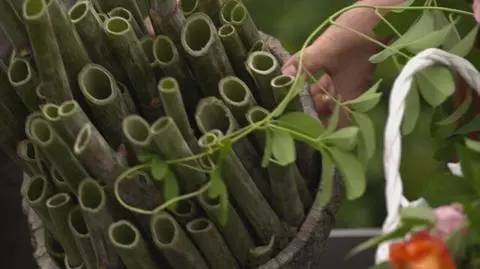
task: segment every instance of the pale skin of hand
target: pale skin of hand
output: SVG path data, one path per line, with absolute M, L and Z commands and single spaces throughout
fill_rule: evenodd
M 368 61 L 369 57 L 378 51 L 381 47 L 344 28 L 350 28 L 381 41 L 385 41 L 373 35 L 373 29 L 379 20 L 373 9 L 365 8 L 357 8 L 348 11 L 339 16 L 334 23 L 338 25 L 333 25 L 328 28 L 304 51 L 303 66 L 309 73 L 314 74 L 318 71 L 323 69 L 326 73 L 311 86 L 310 90 L 318 113 L 325 116 L 331 113 L 334 104 L 330 97 L 341 97 L 342 101 L 354 99 L 367 89 L 370 76 L 374 68 Z M 298 53 L 285 62 L 282 70 L 284 74 L 295 75 L 297 70 Z M 404 0 L 361 0 L 356 3 L 365 4 L 390 6 L 404 2 Z M 345 126 L 348 121 L 346 115 L 343 115 L 340 125 Z

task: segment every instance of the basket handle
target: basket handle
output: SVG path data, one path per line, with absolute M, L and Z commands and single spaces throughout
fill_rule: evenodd
M 399 171 L 401 156 L 401 145 L 402 137 L 400 129 L 404 114 L 405 108 L 405 101 L 412 84 L 414 74 L 426 68 L 435 64 L 442 64 L 458 72 L 475 91 L 480 95 L 480 75 L 476 68 L 466 59 L 439 49 L 433 48 L 429 48 L 419 53 L 408 61 L 394 82 L 389 101 L 389 107 L 388 116 L 385 129 L 384 144 L 384 154 L 383 159 L 386 183 L 385 194 L 387 209 L 387 216 L 383 225 L 382 229 L 384 233 L 390 232 L 398 226 L 399 222 L 399 214 L 399 208 L 423 202 L 419 200 L 412 203 L 403 196 L 403 186 Z M 376 262 L 379 263 L 388 259 L 388 250 L 391 242 L 386 242 L 378 247 L 376 255 Z

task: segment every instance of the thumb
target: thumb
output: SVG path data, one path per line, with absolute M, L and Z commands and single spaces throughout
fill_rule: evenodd
M 323 52 L 322 46 L 320 42 L 316 42 L 308 47 L 303 51 L 302 63 L 303 69 L 312 74 L 324 67 L 326 58 Z M 283 74 L 288 75 L 296 75 L 298 69 L 298 64 L 302 51 L 296 53 L 285 62 L 282 68 Z

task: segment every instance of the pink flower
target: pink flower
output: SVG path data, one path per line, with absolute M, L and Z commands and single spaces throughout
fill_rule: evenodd
M 480 0 L 473 0 L 473 7 L 472 5 L 474 16 L 477 22 L 480 23 Z
M 465 217 L 463 213 L 463 209 L 462 205 L 458 204 L 450 204 L 452 205 L 442 206 L 433 210 L 437 217 L 437 221 L 434 228 L 433 233 L 445 240 L 451 234 L 459 229 L 463 228 L 465 223 Z

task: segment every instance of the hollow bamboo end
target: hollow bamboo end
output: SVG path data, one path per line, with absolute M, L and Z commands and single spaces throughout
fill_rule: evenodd
M 176 207 L 175 210 L 173 210 L 174 215 L 177 216 L 183 217 L 184 216 L 191 216 L 196 213 L 195 212 L 196 209 L 194 203 L 190 200 L 182 200 L 178 202 Z
M 97 64 L 88 64 L 83 67 L 79 74 L 78 78 L 78 82 L 81 90 L 83 94 L 89 102 L 99 105 L 103 105 L 108 104 L 114 101 L 118 94 L 117 87 L 115 79 L 111 73 L 105 68 Z
M 149 36 L 145 36 L 140 39 L 140 43 L 142 47 L 142 48 L 146 55 L 148 60 L 151 65 L 155 63 L 154 48 L 154 40 Z
M 208 219 L 204 218 L 199 218 L 189 222 L 186 226 L 187 231 L 192 234 L 203 233 L 207 231 L 212 229 L 214 227 L 212 222 Z
M 166 214 L 160 214 L 152 217 L 151 224 L 150 222 L 150 227 L 152 234 L 153 239 L 155 244 L 160 248 L 167 248 L 174 245 L 178 239 L 179 235 L 179 229 L 178 225 L 174 219 L 170 216 Z
M 49 145 L 47 144 L 53 143 L 52 142 L 54 138 L 54 132 L 52 128 L 48 122 L 43 119 L 37 118 L 38 119 L 34 119 L 31 123 L 30 130 L 32 138 L 34 141 L 42 146 Z
M 209 16 L 204 13 L 198 12 L 188 17 L 182 30 L 181 35 L 181 42 L 186 52 L 192 56 L 197 57 L 205 54 L 209 49 L 215 41 L 216 37 L 216 29 L 213 22 Z
M 175 78 L 171 77 L 166 77 L 162 79 L 161 79 L 158 84 L 158 88 L 161 93 L 175 93 L 179 91 L 179 86 L 178 82 Z
M 138 115 L 130 115 L 123 119 L 122 125 L 122 129 L 125 136 L 129 142 L 135 145 L 143 146 L 147 146 L 151 143 L 150 127 L 149 123 L 145 119 Z
M 249 56 L 247 60 L 247 64 L 248 68 L 259 74 L 266 75 L 270 74 L 279 68 L 279 64 L 277 59 L 271 53 L 263 51 L 253 51 Z
M 16 151 L 17 155 L 18 156 L 23 160 L 30 162 L 34 162 L 36 160 L 35 151 L 35 147 L 34 143 L 30 140 L 26 139 L 28 140 L 23 140 L 17 143 Z
M 61 174 L 60 173 L 58 169 L 52 166 L 50 170 L 49 171 L 49 175 L 50 175 L 52 180 L 57 186 L 60 185 L 64 185 L 66 186 L 67 184 L 65 180 Z
M 41 111 L 43 115 L 47 120 L 52 121 L 58 121 L 60 120 L 59 111 L 59 106 L 49 103 L 50 104 L 45 104 L 41 109 Z
M 75 24 L 81 21 L 86 17 L 89 12 L 93 7 L 89 1 L 85 1 L 81 0 L 83 1 L 79 1 L 72 6 L 68 12 L 69 17 L 71 21 Z
M 25 121 L 25 133 L 29 139 L 33 139 L 31 130 L 32 122 L 36 119 L 42 119 L 43 117 L 41 113 L 37 111 L 30 113 L 27 117 Z
M 78 193 L 79 204 L 84 211 L 95 213 L 97 212 L 106 205 L 106 196 L 104 191 L 101 185 L 96 181 L 92 179 L 85 179 L 80 183 Z
M 197 0 L 183 0 L 181 1 L 180 2 L 181 8 L 185 16 L 188 16 L 192 14 L 198 9 L 199 1 Z
M 69 117 L 77 113 L 80 108 L 80 106 L 77 101 L 73 100 L 69 100 L 71 101 L 67 101 L 61 104 L 59 108 L 58 113 L 60 116 L 61 117 Z
M 290 75 L 280 75 L 272 79 L 271 84 L 272 88 L 275 89 L 282 89 L 286 87 L 288 87 L 292 85 L 295 79 L 295 77 Z
M 224 101 L 228 104 L 236 106 L 243 106 L 249 104 L 252 98 L 250 90 L 246 83 L 236 77 L 230 76 L 224 78 L 220 80 L 219 85 L 219 89 L 220 95 Z
M 232 10 L 239 2 L 235 0 L 228 0 L 230 1 L 226 1 L 223 5 L 220 12 L 221 20 L 225 23 L 230 23 L 231 21 L 231 16 Z
M 69 262 L 68 258 L 69 257 L 65 255 L 64 264 L 65 268 L 68 269 L 86 269 L 84 264 L 83 262 L 78 265 L 73 265 Z
M 208 195 L 208 192 L 205 192 L 199 196 L 199 200 L 202 205 L 206 206 L 206 208 L 216 209 L 220 209 L 221 204 L 220 203 L 220 197 L 218 196 L 213 198 Z
M 69 213 L 67 218 L 68 222 L 68 224 L 72 233 L 77 237 L 82 237 L 84 238 L 89 237 L 89 232 L 86 224 L 83 217 L 81 209 L 79 206 L 75 206 Z
M 38 19 L 43 16 L 46 15 L 47 11 L 47 5 L 46 1 L 42 0 L 25 0 L 22 7 L 23 17 L 26 20 L 34 20 Z
M 138 245 L 140 241 L 141 236 L 139 230 L 131 223 L 125 220 L 121 220 L 114 223 L 109 226 L 108 231 L 108 235 L 110 240 L 115 247 L 123 249 L 131 249 Z
M 22 85 L 23 85 L 32 79 L 32 70 L 30 64 L 27 60 L 20 58 L 14 58 L 9 67 L 7 72 L 8 78 L 12 86 L 16 87 Z
M 115 7 L 107 13 L 109 17 L 118 17 L 126 19 L 128 21 L 134 20 L 133 19 L 132 13 L 127 9 L 122 7 Z
M 233 35 L 236 31 L 235 27 L 231 24 L 225 24 L 219 28 L 218 32 L 220 37 L 222 38 L 227 37 Z
M 162 35 L 155 37 L 155 39 L 153 45 L 153 54 L 156 62 L 164 66 L 168 65 L 172 63 L 177 59 L 178 59 L 178 52 L 173 42 L 169 37 Z
M 131 25 L 127 19 L 120 17 L 116 16 L 114 17 L 110 17 L 106 19 L 104 23 L 106 32 L 111 35 L 121 36 L 126 34 L 133 29 Z
M 248 15 L 248 11 L 246 7 L 241 3 L 237 3 L 236 5 L 232 7 L 230 15 L 231 17 L 231 22 L 234 24 L 240 25 L 241 24 L 245 21 Z
M 204 148 L 208 148 L 213 146 L 216 145 L 219 140 L 218 136 L 215 133 L 211 132 L 208 132 L 203 135 L 203 137 L 202 135 L 198 141 L 200 147 Z
M 252 45 L 248 53 L 249 54 L 250 54 L 257 51 L 268 51 L 268 47 L 265 41 L 263 40 L 258 40 Z
M 159 134 L 165 133 L 168 129 L 175 128 L 176 128 L 175 122 L 174 121 L 171 117 L 167 116 L 165 116 L 160 118 L 152 124 L 151 129 L 152 134 L 158 135 Z
M 47 200 L 46 203 L 47 208 L 52 209 L 59 208 L 66 205 L 72 201 L 71 196 L 67 193 L 58 193 L 54 195 Z
M 74 145 L 74 153 L 78 155 L 84 152 L 92 138 L 93 130 L 92 131 L 93 127 L 91 124 L 85 124 L 80 130 L 75 140 Z
M 40 175 L 34 175 L 27 184 L 26 189 L 26 198 L 28 203 L 31 204 L 36 204 L 46 199 L 48 194 L 47 192 L 48 190 L 48 182 L 44 176 Z
M 257 106 L 252 108 L 246 114 L 247 121 L 251 124 L 253 124 L 259 122 L 263 120 L 269 115 L 269 111 L 262 107 Z
M 64 249 L 63 248 L 61 244 L 56 240 L 48 229 L 44 229 L 45 246 L 48 253 L 49 254 L 54 258 L 63 260 L 65 255 Z
M 228 134 L 232 132 L 236 128 L 233 116 L 231 112 L 225 104 L 219 99 L 215 97 L 207 97 L 200 100 L 198 104 L 196 109 L 195 118 L 197 125 L 202 132 L 205 133 L 211 130 L 218 129 L 224 134 Z

